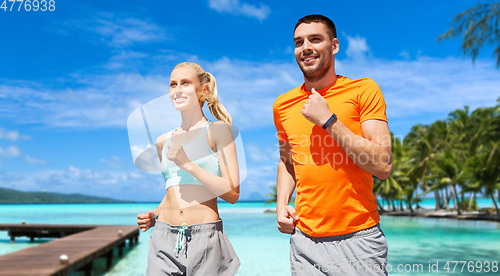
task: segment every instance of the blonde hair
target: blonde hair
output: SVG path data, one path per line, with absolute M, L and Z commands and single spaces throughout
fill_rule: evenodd
M 189 62 L 183 62 L 175 66 L 173 70 L 186 67 L 192 69 L 198 76 L 202 87 L 208 84 L 208 89 L 207 93 L 201 93 L 198 95 L 201 108 L 206 100 L 207 106 L 215 118 L 228 124 L 232 124 L 232 119 L 231 115 L 227 112 L 226 108 L 218 101 L 218 95 L 217 86 L 215 78 L 211 73 L 207 72 L 199 65 L 195 63 Z

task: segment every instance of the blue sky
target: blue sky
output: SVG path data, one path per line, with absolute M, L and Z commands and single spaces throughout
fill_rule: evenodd
M 140 201 L 159 201 L 165 193 L 161 174 L 140 171 L 133 166 L 127 131 L 127 117 L 138 106 L 168 93 L 168 79 L 174 64 L 185 61 L 195 61 L 216 76 L 221 101 L 232 115 L 234 124 L 241 130 L 246 155 L 248 174 L 241 188 L 241 199 L 254 199 L 267 194 L 276 177 L 276 139 L 272 116 L 272 104 L 279 95 L 301 84 L 304 79 L 293 58 L 293 27 L 298 19 L 306 14 L 320 13 L 330 17 L 336 23 L 341 51 L 336 55 L 337 73 L 352 78 L 370 77 L 380 85 L 386 99 L 390 130 L 403 137 L 416 123 L 426 124 L 446 117 L 449 112 L 468 104 L 472 109 L 482 106 L 493 106 L 500 95 L 500 70 L 496 69 L 490 48 L 485 49 L 474 64 L 459 51 L 460 39 L 437 42 L 437 37 L 447 30 L 453 17 L 468 8 L 476 5 L 478 1 L 412 1 L 280 1 L 211 0 L 203 1 L 158 1 L 147 2 L 117 1 L 55 1 L 56 11 L 0 11 L 0 37 L 0 186 L 29 191 L 76 192 L 93 195 Z

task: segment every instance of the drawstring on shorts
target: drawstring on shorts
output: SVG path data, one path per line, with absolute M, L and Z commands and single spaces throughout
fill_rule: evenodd
M 174 249 L 174 253 L 178 253 L 178 250 L 182 250 L 183 247 L 186 241 L 185 233 L 188 227 L 189 226 L 185 223 L 183 223 L 180 228 L 177 234 L 177 237 L 176 246 Z

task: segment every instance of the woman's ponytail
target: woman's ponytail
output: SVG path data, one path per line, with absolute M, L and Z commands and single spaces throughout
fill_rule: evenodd
M 208 87 L 208 94 L 206 98 L 207 102 L 207 106 L 214 117 L 221 121 L 225 122 L 227 124 L 232 125 L 232 118 L 224 106 L 218 101 L 217 86 L 215 78 L 211 73 L 207 72 L 206 73 L 209 80 Z

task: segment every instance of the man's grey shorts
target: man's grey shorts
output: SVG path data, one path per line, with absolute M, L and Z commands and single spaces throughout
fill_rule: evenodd
M 165 275 L 183 275 L 188 276 L 201 275 L 205 276 L 234 275 L 240 266 L 240 262 L 227 236 L 223 230 L 222 220 L 219 221 L 192 225 L 187 227 L 184 238 L 178 236 L 182 226 L 173 226 L 165 222 L 157 221 L 152 231 L 149 243 L 148 264 L 146 275 L 150 276 Z
M 386 269 L 388 248 L 386 239 L 378 224 L 370 228 L 345 235 L 322 237 L 313 237 L 306 234 L 296 227 L 294 232 L 291 236 L 290 243 L 291 248 L 290 253 L 290 258 L 292 275 L 387 275 Z

